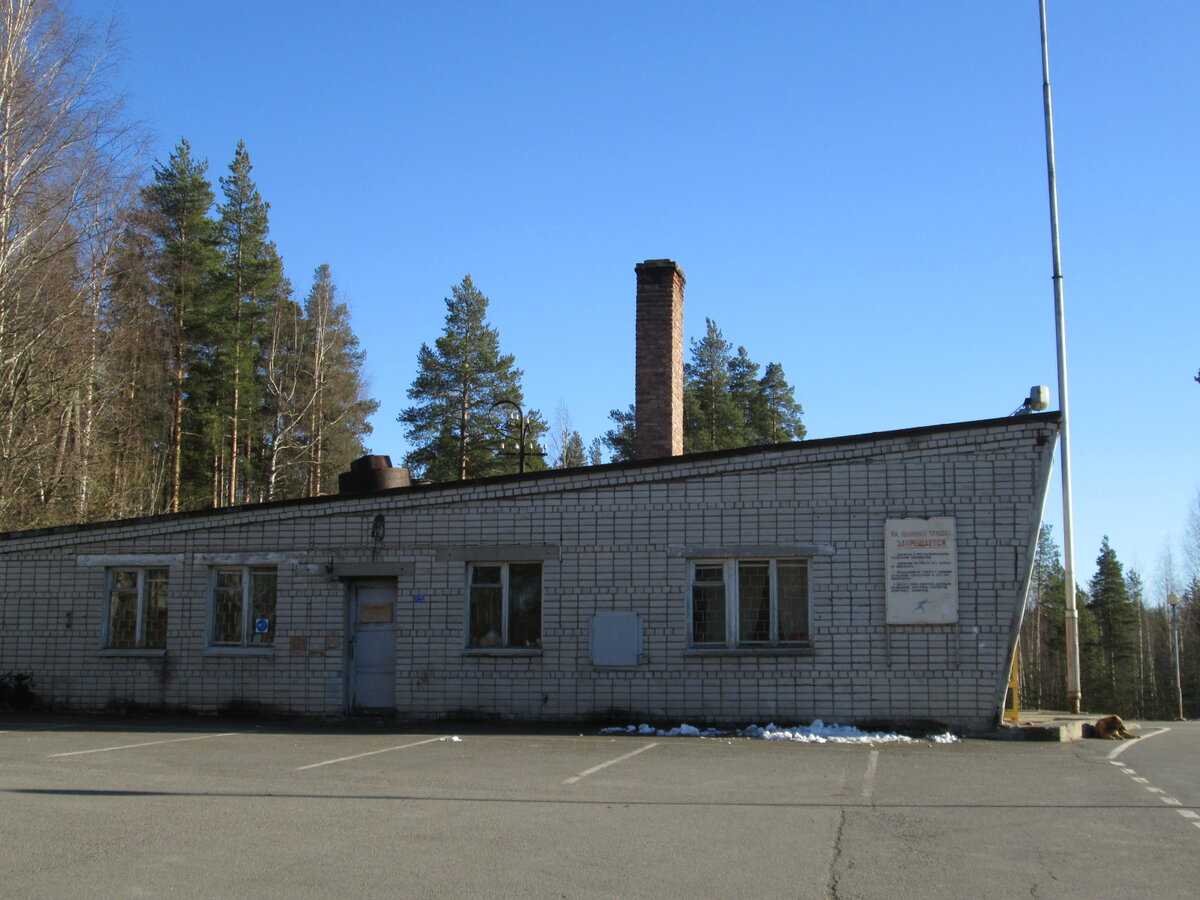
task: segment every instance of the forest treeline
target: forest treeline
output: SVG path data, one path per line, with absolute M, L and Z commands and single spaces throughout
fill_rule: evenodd
M 146 171 L 142 142 L 110 88 L 113 36 L 76 24 L 50 0 L 9 0 L 0 7 L 0 487 L 0 531 L 326 494 L 363 445 L 377 403 L 366 394 L 361 350 L 328 266 L 318 266 L 302 297 L 296 294 L 270 235 L 269 207 L 255 184 L 249 150 L 239 141 L 226 170 L 214 178 L 185 138 Z M 446 332 L 419 352 L 409 408 L 400 413 L 412 445 L 404 461 L 419 479 L 452 480 L 530 469 L 601 463 L 605 441 L 615 460 L 629 457 L 633 426 L 631 414 L 611 433 L 586 445 L 562 403 L 551 428 L 538 410 L 523 410 L 522 373 L 486 321 L 487 299 L 467 276 L 447 300 Z M 800 409 L 778 363 L 761 370 L 740 347 L 735 354 L 710 320 L 706 337 L 694 343 L 686 374 L 686 451 L 793 440 L 804 435 Z
M 1195 567 L 1185 584 L 1176 574 L 1173 559 L 1168 553 L 1154 599 L 1150 595 L 1139 571 L 1125 568 L 1105 537 L 1097 557 L 1095 571 L 1086 588 L 1077 588 L 1082 704 L 1085 710 L 1130 718 L 1173 719 L 1180 715 L 1178 686 L 1182 688 L 1184 718 L 1200 718 L 1200 571 Z M 1049 526 L 1041 527 L 1019 647 L 1020 701 L 1022 708 L 1066 710 L 1065 578 L 1060 551 Z M 1178 627 L 1181 684 L 1177 686 L 1173 644 L 1172 615 Z M 1172 594 L 1180 599 L 1173 613 L 1170 605 L 1162 601 Z M 1192 516 L 1200 525 L 1200 494 Z M 1200 538 L 1200 527 L 1192 537 Z
M 414 449 L 404 459 L 415 475 L 437 482 L 549 468 L 561 468 L 603 463 L 605 445 L 613 462 L 634 459 L 635 406 L 609 413 L 616 427 L 588 444 L 572 425 L 565 405 L 560 405 L 550 426 L 537 408 L 525 411 L 521 372 L 513 356 L 501 353 L 499 334 L 486 318 L 489 301 L 467 275 L 445 300 L 447 311 L 443 333 L 432 345 L 423 344 L 418 354 L 417 375 L 407 393 L 413 403 L 398 416 Z M 689 358 L 684 367 L 684 453 L 729 449 L 802 439 L 806 433 L 799 404 L 780 364 L 770 362 L 764 367 L 751 360 L 745 346 L 733 349 L 713 320 L 707 318 L 705 337 L 691 341 Z
M 689 358 L 684 367 L 684 453 L 731 449 L 804 439 L 806 432 L 802 419 L 804 409 L 795 398 L 795 387 L 788 382 L 781 363 L 770 362 L 764 367 L 752 360 L 744 346 L 735 348 L 712 319 L 706 319 L 705 336 L 691 341 Z M 601 438 L 616 460 L 633 460 L 636 410 L 633 404 L 624 409 L 613 409 L 608 416 L 616 425 Z
M 53 4 L 36 0 L 11 0 L 4 5 L 0 42 L 0 531 L 323 493 L 361 447 L 375 403 L 367 397 L 360 371 L 362 355 L 327 266 L 318 267 L 302 303 L 296 300 L 269 232 L 268 208 L 254 184 L 249 153 L 240 142 L 217 191 L 185 139 L 145 178 L 141 143 L 107 84 L 112 36 L 76 26 Z

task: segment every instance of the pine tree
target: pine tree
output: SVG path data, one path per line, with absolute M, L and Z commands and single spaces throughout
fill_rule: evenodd
M 212 364 L 196 338 L 205 331 L 203 315 L 220 260 L 214 223 L 208 215 L 215 197 L 206 175 L 207 162 L 193 159 L 189 143 L 183 138 L 163 165 L 155 165 L 153 183 L 143 190 L 143 199 L 153 217 L 156 249 L 153 269 L 157 286 L 157 301 L 167 320 L 168 345 L 167 354 L 171 415 L 168 452 L 170 460 L 165 511 L 176 512 L 204 496 L 203 457 L 198 446 L 192 448 L 194 464 L 189 466 L 191 494 L 189 498 L 184 482 L 184 458 L 188 436 L 195 440 L 203 428 L 199 423 L 200 412 L 188 398 L 199 399 L 207 393 L 203 380 L 189 377 L 194 370 L 199 372 Z
M 747 446 L 745 414 L 731 391 L 731 344 L 725 340 L 715 322 L 706 318 L 706 333 L 703 339 L 691 341 L 691 359 L 684 367 L 684 448 L 687 453 Z
M 614 423 L 616 427 L 606 432 L 600 440 L 609 448 L 611 461 L 616 462 L 632 460 L 636 458 L 635 441 L 636 417 L 636 408 L 633 403 L 625 410 L 614 409 L 610 410 L 609 417 Z
M 1078 616 L 1078 631 L 1082 702 L 1085 708 L 1101 711 L 1111 711 L 1113 701 L 1112 696 L 1111 679 L 1103 664 L 1104 649 L 1102 640 L 1095 616 L 1088 604 L 1090 595 L 1081 588 L 1076 589 L 1076 608 Z
M 684 451 L 689 453 L 762 445 L 802 439 L 807 433 L 801 419 L 804 409 L 794 400 L 794 388 L 788 383 L 781 364 L 769 363 L 761 378 L 758 374 L 760 366 L 751 360 L 745 347 L 739 346 L 735 354 L 714 321 L 706 318 L 706 334 L 702 339 L 691 341 L 691 357 L 684 370 Z M 616 426 L 601 438 L 609 448 L 614 462 L 635 458 L 633 441 L 636 424 L 636 409 L 632 405 L 626 410 L 611 410 L 609 416 Z
M 418 373 L 407 395 L 414 403 L 397 417 L 408 426 L 406 437 L 415 446 L 406 457 L 406 464 L 420 476 L 433 481 L 459 480 L 516 471 L 516 459 L 499 455 L 499 445 L 505 432 L 506 414 L 493 408 L 498 400 L 510 400 L 522 406 L 521 374 L 512 355 L 501 354 L 498 331 L 485 321 L 489 301 L 473 284 L 468 274 L 446 300 L 447 312 L 443 334 L 432 346 L 423 343 L 418 354 Z M 527 451 L 536 449 L 536 439 L 547 427 L 532 411 L 530 432 L 527 436 Z
M 762 377 L 757 383 L 757 393 L 750 406 L 751 414 L 749 419 L 753 442 L 757 444 L 778 443 L 803 439 L 807 433 L 801 419 L 804 410 L 795 400 L 793 387 L 787 382 L 782 365 L 775 363 L 768 363 Z
M 753 422 L 760 404 L 759 374 L 760 366 L 750 359 L 745 346 L 738 346 L 736 354 L 727 358 L 726 363 L 729 391 L 734 403 L 741 412 L 742 420 L 748 426 L 744 439 L 750 439 L 753 431 Z
M 1059 547 L 1053 538 L 1051 525 L 1043 525 L 1039 532 L 1021 635 L 1020 681 L 1022 706 L 1039 709 L 1065 708 L 1065 594 L 1064 574 Z
M 263 388 L 259 367 L 262 343 L 266 340 L 268 309 L 282 276 L 282 264 L 274 244 L 268 239 L 268 207 L 250 177 L 252 166 L 243 141 L 239 141 L 228 174 L 220 179 L 224 200 L 218 210 L 217 239 L 223 257 L 220 274 L 213 293 L 209 322 L 218 376 L 209 382 L 216 394 L 210 399 L 222 440 L 210 450 L 222 464 L 216 467 L 216 495 L 222 503 L 234 504 L 239 498 L 239 460 L 243 469 L 247 464 L 248 447 L 261 444 L 261 435 L 246 433 L 262 401 Z M 243 500 L 255 473 L 242 472 L 241 484 Z
M 1123 568 L 1105 535 L 1097 560 L 1097 570 L 1089 585 L 1087 607 L 1096 623 L 1096 638 L 1089 648 L 1091 655 L 1090 683 L 1093 709 L 1100 708 L 1099 703 L 1114 707 L 1122 712 L 1131 713 L 1134 696 L 1132 686 L 1136 679 L 1137 635 L 1137 611 L 1129 596 Z
M 1125 579 L 1128 597 L 1133 605 L 1136 617 L 1136 680 L 1134 684 L 1135 706 L 1130 712 L 1137 717 L 1144 717 L 1151 714 L 1158 706 L 1155 671 L 1152 642 L 1153 638 L 1152 613 L 1146 606 L 1144 584 L 1139 572 L 1131 567 L 1127 570 Z
M 328 265 L 323 264 L 315 270 L 313 285 L 304 303 L 304 343 L 301 350 L 301 363 L 307 389 L 304 420 L 307 449 L 306 493 L 313 497 L 335 489 L 337 474 L 347 468 L 352 460 L 365 452 L 363 437 L 372 431 L 367 419 L 378 409 L 378 402 L 368 397 L 361 369 L 365 356 L 351 328 L 348 307 L 340 301 Z
M 583 438 L 578 431 L 571 431 L 567 438 L 555 463 L 555 468 L 571 468 L 583 466 L 588 462 Z

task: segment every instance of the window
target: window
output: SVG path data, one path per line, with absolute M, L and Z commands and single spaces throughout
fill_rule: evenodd
M 150 568 L 113 568 L 108 570 L 107 605 L 104 646 L 108 649 L 166 649 L 168 569 L 164 567 Z
M 468 648 L 540 649 L 541 595 L 541 562 L 530 563 L 470 563 L 468 571 Z
M 276 600 L 276 570 L 272 567 L 220 567 L 212 570 L 210 596 L 210 645 L 224 647 L 269 647 L 274 645 Z
M 691 646 L 696 649 L 794 647 L 808 645 L 808 561 L 804 559 L 696 560 L 691 566 Z

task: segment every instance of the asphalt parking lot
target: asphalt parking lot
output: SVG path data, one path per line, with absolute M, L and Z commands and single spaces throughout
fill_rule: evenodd
M 914 891 L 925 897 L 997 896 L 1082 896 L 1140 884 L 1144 867 L 1169 867 L 1184 893 L 1196 882 L 1200 830 L 1170 819 L 1088 746 L 981 742 L 845 745 L 539 731 L 510 732 L 469 728 L 317 727 L 202 720 L 0 719 L 0 897 L 147 896 L 534 896 L 574 897 L 713 896 L 881 897 Z

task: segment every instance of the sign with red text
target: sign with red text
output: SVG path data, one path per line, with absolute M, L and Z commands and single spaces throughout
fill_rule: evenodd
M 957 571 L 957 552 L 955 519 L 951 517 L 888 519 L 885 523 L 886 592 L 886 623 L 892 625 L 948 624 L 958 622 Z

